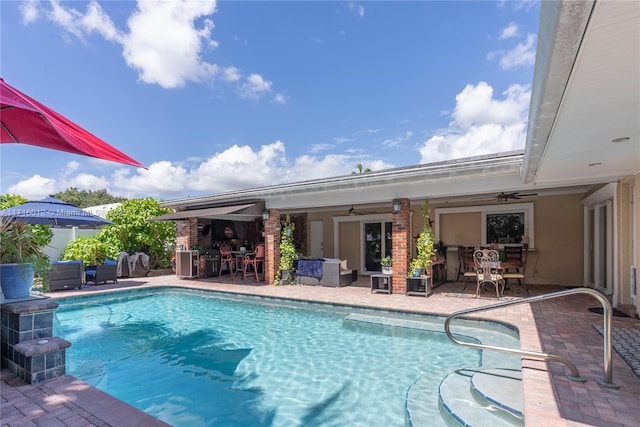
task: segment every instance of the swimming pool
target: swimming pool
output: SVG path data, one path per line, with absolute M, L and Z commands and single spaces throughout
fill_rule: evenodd
M 443 333 L 345 320 L 352 312 L 415 321 L 424 317 L 271 299 L 234 296 L 211 292 L 171 288 L 160 289 L 122 292 L 114 294 L 59 299 L 60 306 L 56 312 L 65 339 L 74 343 L 67 353 L 67 372 L 128 403 L 174 426 L 340 426 L 405 426 L 405 398 L 408 388 L 421 376 L 433 377 L 435 395 L 424 399 L 434 414 L 432 426 L 447 425 L 438 410 L 437 384 L 450 372 L 463 367 L 480 366 L 480 351 L 453 345 Z M 514 331 L 494 329 L 491 334 L 504 335 L 513 341 Z M 442 319 L 432 322 L 433 330 L 442 331 Z

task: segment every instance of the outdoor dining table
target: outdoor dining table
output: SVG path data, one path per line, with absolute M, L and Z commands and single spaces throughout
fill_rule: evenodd
M 231 251 L 231 254 L 235 257 L 236 261 L 236 271 L 237 271 L 244 268 L 244 259 L 247 252 L 246 250 L 239 250 L 237 251 Z

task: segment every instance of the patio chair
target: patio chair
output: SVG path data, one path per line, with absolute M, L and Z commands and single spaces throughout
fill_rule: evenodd
M 504 261 L 510 265 L 514 269 L 519 272 L 524 269 L 526 258 L 526 254 L 522 245 L 516 246 L 504 246 Z
M 47 272 L 48 276 L 49 290 L 52 291 L 68 289 L 81 288 L 83 284 L 82 272 L 83 270 L 83 264 L 82 260 L 73 260 L 69 261 L 52 261 L 50 270 Z
M 463 284 L 466 289 L 466 280 L 469 278 L 475 278 L 476 276 L 473 257 L 475 249 L 473 246 L 460 246 L 458 250 L 459 260 L 458 272 L 456 278 L 457 281 L 462 274 L 463 280 Z
M 477 280 L 476 297 L 478 297 L 481 288 L 487 283 L 493 285 L 496 290 L 497 298 L 499 298 L 504 287 L 504 280 L 501 272 L 499 252 L 495 250 L 485 249 L 481 249 L 474 252 L 474 261 L 477 274 Z
M 243 280 L 246 280 L 247 274 L 253 274 L 255 277 L 257 283 L 259 280 L 258 266 L 262 265 L 264 269 L 265 255 L 265 244 L 258 244 L 255 248 L 253 252 L 245 254 L 243 269 Z M 251 271 L 249 271 L 251 266 Z
M 505 270 L 502 274 L 504 281 L 505 288 L 509 279 L 516 279 L 519 285 L 523 287 L 524 296 L 526 296 L 527 292 L 525 280 L 526 258 L 526 251 L 523 246 L 507 246 L 504 248 L 505 252 L 505 261 L 503 265 Z
M 85 284 L 91 282 L 96 285 L 110 281 L 117 283 L 118 266 L 118 262 L 110 259 L 106 259 L 103 265 L 90 265 L 85 267 Z
M 223 268 L 226 264 L 228 270 L 232 279 L 235 275 L 236 267 L 236 261 L 237 261 L 235 256 L 232 252 L 231 246 L 227 244 L 220 245 L 220 263 L 219 276 L 221 276 Z

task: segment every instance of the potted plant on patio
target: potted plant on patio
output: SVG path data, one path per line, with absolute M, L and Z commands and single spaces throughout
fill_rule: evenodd
M 41 248 L 46 245 L 46 238 L 37 234 L 33 227 L 23 222 L 6 219 L 0 219 L 0 285 L 5 298 L 10 299 L 24 298 L 30 295 L 35 273 L 39 274 L 43 283 L 43 289 L 46 290 L 46 272 L 49 266 L 48 257 L 42 252 Z
M 411 261 L 408 273 L 410 277 L 426 277 L 430 276 L 430 266 L 432 261 L 432 257 L 435 253 L 434 247 L 435 239 L 430 221 L 428 200 L 425 200 L 421 207 L 423 222 L 423 226 L 421 231 L 416 240 L 417 255 Z
M 380 262 L 382 270 L 382 274 L 392 274 L 393 270 L 392 268 L 393 262 L 393 260 L 391 256 L 386 256 L 382 258 Z
M 286 219 L 282 227 L 280 246 L 280 264 L 275 277 L 275 285 L 280 284 L 291 283 L 293 280 L 293 272 L 294 262 L 298 257 L 295 246 L 294 237 L 295 224 L 290 221 L 290 217 L 287 213 Z

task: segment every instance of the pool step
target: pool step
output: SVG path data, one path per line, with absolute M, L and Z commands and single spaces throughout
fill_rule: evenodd
M 462 369 L 449 374 L 440 385 L 438 394 L 441 407 L 452 419 L 465 426 L 523 426 L 523 408 L 521 370 L 490 368 L 480 369 Z
M 486 369 L 461 369 L 450 374 L 440 383 L 438 396 L 442 416 L 450 421 L 450 425 L 460 425 L 472 427 L 484 426 L 499 427 L 520 427 L 524 425 L 522 417 L 523 412 L 521 374 L 519 370 L 490 368 Z M 425 396 L 429 396 L 433 387 L 433 379 L 429 376 L 423 375 L 408 389 L 405 406 L 407 425 L 411 427 L 427 427 L 433 424 L 433 413 L 426 408 L 430 406 L 424 402 Z

